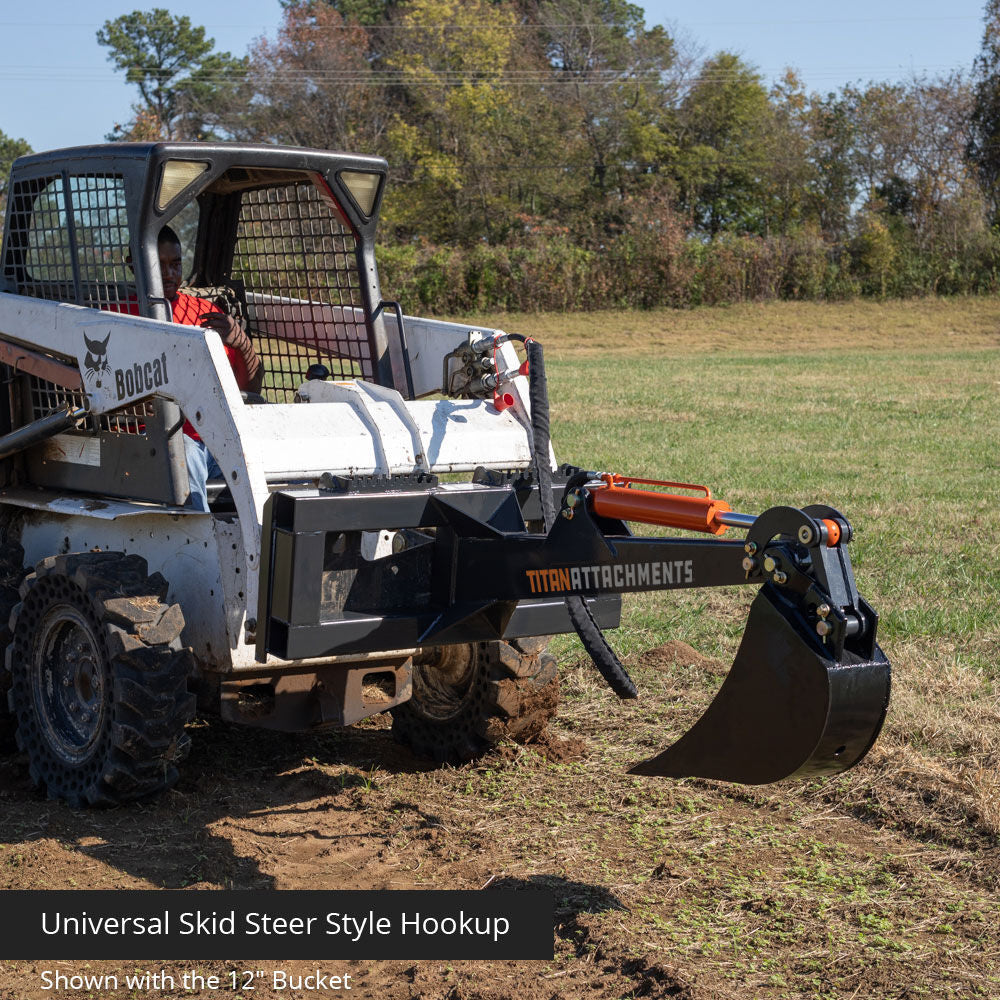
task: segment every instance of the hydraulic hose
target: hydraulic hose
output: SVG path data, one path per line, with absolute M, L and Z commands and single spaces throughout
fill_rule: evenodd
M 556 511 L 552 496 L 551 468 L 549 463 L 550 445 L 548 395 L 542 348 L 536 341 L 528 339 L 525 343 L 529 365 L 529 399 L 531 411 L 533 465 L 538 486 L 543 522 L 547 534 L 555 523 Z M 583 598 L 572 596 L 565 599 L 568 613 L 585 649 L 612 690 L 623 700 L 637 697 L 637 688 L 606 639 Z

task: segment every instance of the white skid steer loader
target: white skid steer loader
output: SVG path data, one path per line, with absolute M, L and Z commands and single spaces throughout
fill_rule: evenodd
M 550 441 L 541 347 L 500 331 L 407 316 L 379 293 L 374 237 L 387 169 L 382 159 L 322 151 L 236 144 L 162 143 L 95 146 L 21 157 L 10 176 L 0 279 L 0 625 L 5 735 L 14 734 L 39 788 L 74 805 L 117 803 L 155 793 L 175 780 L 198 697 L 229 720 L 291 732 L 346 724 L 391 709 L 395 735 L 419 754 L 456 762 L 471 759 L 503 738 L 536 736 L 556 709 L 557 676 L 545 637 L 575 629 L 616 693 L 631 698 L 636 690 L 601 633 L 618 624 L 621 592 L 743 584 L 759 587 L 733 671 L 705 715 L 681 741 L 633 771 L 653 775 L 697 775 L 751 783 L 843 770 L 863 758 L 880 730 L 889 698 L 889 665 L 876 643 L 877 615 L 857 593 L 847 551 L 851 527 L 840 513 L 824 505 L 740 515 L 702 489 L 555 466 Z M 219 335 L 172 321 L 157 254 L 158 235 L 169 224 L 185 248 L 186 290 L 239 319 L 265 370 L 260 393 L 242 393 Z M 185 453 L 192 434 L 199 435 L 223 474 L 207 483 L 208 512 L 192 507 Z M 626 522 L 699 530 L 712 537 L 635 538 Z M 718 537 L 731 528 L 746 534 L 735 542 Z

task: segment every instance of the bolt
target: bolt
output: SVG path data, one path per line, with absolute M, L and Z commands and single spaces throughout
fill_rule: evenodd
M 742 564 L 744 571 L 749 574 L 757 569 L 758 565 L 757 560 L 748 556 L 743 559 Z
M 831 608 L 828 604 L 824 603 L 817 607 L 817 614 L 820 618 L 825 619 L 831 614 Z
M 779 570 L 774 573 L 772 578 L 775 584 L 782 585 L 786 583 L 788 578 L 787 574 Z
M 561 516 L 568 520 L 572 520 L 574 516 L 574 513 L 572 509 L 568 507 L 564 507 L 561 511 Z
M 828 621 L 822 620 L 816 623 L 816 631 L 818 635 L 824 638 L 830 634 L 833 631 L 833 627 Z
M 758 547 L 756 543 L 752 541 L 748 541 L 744 547 L 747 554 L 751 556 L 755 555 L 758 551 Z
M 798 539 L 800 543 L 807 546 L 811 544 L 814 536 L 811 527 L 807 525 L 802 525 L 798 531 Z
M 771 573 L 775 571 L 779 564 L 775 558 L 771 556 L 767 556 L 764 560 L 764 568 L 766 572 Z

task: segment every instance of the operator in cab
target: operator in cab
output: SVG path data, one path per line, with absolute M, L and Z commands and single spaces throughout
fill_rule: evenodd
M 158 253 L 164 297 L 171 303 L 173 321 L 184 325 L 199 326 L 216 331 L 222 339 L 225 350 L 239 387 L 244 392 L 259 393 L 263 378 L 263 368 L 250 340 L 237 319 L 224 313 L 210 301 L 180 291 L 183 278 L 181 242 L 174 230 L 165 225 L 158 234 Z M 208 511 L 207 482 L 209 478 L 222 476 L 221 469 L 190 422 L 186 421 L 183 430 L 190 494 L 188 505 L 198 510 Z

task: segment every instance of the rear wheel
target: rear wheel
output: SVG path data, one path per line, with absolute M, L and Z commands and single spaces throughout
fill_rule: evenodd
M 558 701 L 558 681 L 555 658 L 545 651 L 547 636 L 438 647 L 421 653 L 414 662 L 412 699 L 392 709 L 394 737 L 421 756 L 458 763 L 474 759 L 506 737 L 525 743 L 539 736 L 556 712 Z
M 177 780 L 176 765 L 190 749 L 184 726 L 194 715 L 194 697 L 186 688 L 192 658 L 179 644 L 183 621 L 179 606 L 164 603 L 168 584 L 158 573 L 148 577 L 144 559 L 112 552 L 48 557 L 24 580 L 12 618 L 14 637 L 7 650 L 8 702 L 15 719 L 17 744 L 27 754 L 32 780 L 52 798 L 63 799 L 72 805 L 119 803 L 158 792 Z

